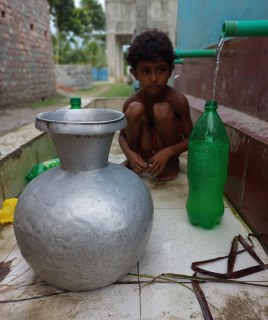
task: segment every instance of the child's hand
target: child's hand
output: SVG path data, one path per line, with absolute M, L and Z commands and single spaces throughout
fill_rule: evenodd
M 141 156 L 134 152 L 133 151 L 131 155 L 128 159 L 131 169 L 136 173 L 140 173 L 146 170 L 147 168 L 147 162 L 144 161 Z
M 146 171 L 153 176 L 156 177 L 161 174 L 161 173 L 165 168 L 167 163 L 171 156 L 171 154 L 168 148 L 164 148 L 156 153 L 148 162 L 148 167 Z

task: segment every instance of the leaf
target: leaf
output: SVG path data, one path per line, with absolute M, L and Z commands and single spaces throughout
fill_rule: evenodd
M 237 255 L 238 241 L 238 236 L 235 236 L 232 242 L 232 244 L 229 256 L 228 255 L 227 269 L 227 273 L 231 273 L 234 269 L 234 267 L 236 260 Z
M 0 264 L 0 282 L 5 279 L 5 278 L 9 273 L 11 271 L 11 267 L 12 261 L 15 259 L 13 259 L 8 261 L 4 262 L 6 261 L 1 261 Z
M 249 275 L 255 273 L 268 269 L 268 264 L 264 264 L 252 248 L 241 235 L 237 235 L 233 240 L 230 254 L 227 256 L 219 257 L 207 260 L 194 262 L 192 264 L 192 270 L 199 273 L 218 278 L 227 279 L 235 279 Z M 236 254 L 246 251 L 260 264 L 254 266 L 243 269 L 237 271 L 233 271 L 236 258 Z M 227 273 L 219 273 L 211 271 L 206 270 L 199 267 L 201 265 L 220 260 L 227 258 L 228 256 L 228 262 Z M 243 250 L 237 251 L 237 243 L 236 245 L 237 240 L 242 244 L 245 249 Z
M 194 280 L 192 280 L 192 285 L 196 296 L 200 306 L 205 320 L 212 320 L 214 319 L 210 311 L 207 301 L 203 292 L 198 281 Z

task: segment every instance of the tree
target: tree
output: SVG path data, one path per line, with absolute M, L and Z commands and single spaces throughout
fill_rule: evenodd
M 67 32 L 73 31 L 73 22 L 74 8 L 75 8 L 73 0 L 48 0 L 48 2 L 50 6 L 50 14 L 52 15 L 55 28 L 56 28 L 56 32 L 64 32 L 69 33 Z
M 104 31 L 105 29 L 105 16 L 101 4 L 99 3 L 95 0 L 81 0 L 81 7 L 85 15 L 86 21 L 91 28 L 92 30 L 99 31 Z
M 105 37 L 102 32 L 105 28 L 105 15 L 101 4 L 96 0 L 81 0 L 81 8 L 76 8 L 73 0 L 48 0 L 50 7 L 50 12 L 53 18 L 54 25 L 56 30 L 56 34 L 53 38 L 54 53 L 55 61 L 58 63 L 66 63 L 66 61 L 72 61 L 68 63 L 88 63 L 88 60 L 92 62 L 94 66 L 106 64 L 105 63 L 104 55 L 105 57 L 104 47 Z M 83 46 L 79 48 L 79 42 Z M 90 54 L 89 59 L 85 58 Z M 95 57 L 90 57 L 92 53 Z M 79 36 L 80 41 L 76 40 Z M 95 55 L 97 51 L 99 55 Z M 63 53 L 66 57 L 62 57 Z M 92 48 L 96 48 L 93 51 Z

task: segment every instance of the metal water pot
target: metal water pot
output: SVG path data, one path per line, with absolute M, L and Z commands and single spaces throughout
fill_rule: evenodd
M 153 220 L 153 204 L 151 194 L 142 179 L 130 170 L 119 165 L 108 162 L 109 151 L 115 131 L 125 127 L 126 121 L 123 113 L 117 111 L 105 109 L 64 109 L 55 111 L 40 113 L 36 119 L 36 128 L 49 133 L 57 149 L 61 163 L 61 167 L 53 168 L 45 172 L 29 183 L 20 195 L 16 209 L 14 223 L 15 234 L 21 253 L 41 279 L 53 286 L 68 290 L 89 290 L 109 285 L 122 277 L 136 264 L 143 252 L 150 236 Z

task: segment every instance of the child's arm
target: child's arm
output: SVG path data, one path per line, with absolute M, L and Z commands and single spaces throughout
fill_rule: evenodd
M 119 144 L 128 161 L 131 168 L 134 172 L 138 173 L 142 172 L 147 169 L 147 162 L 146 162 L 142 159 L 140 155 L 139 155 L 130 148 L 126 137 L 124 129 L 120 131 L 119 138 Z
M 172 157 L 173 156 L 179 157 L 181 153 L 182 153 L 188 150 L 188 140 L 192 130 L 193 126 L 192 121 L 190 115 L 190 109 L 188 101 L 184 95 L 181 95 L 179 100 L 176 104 L 176 111 L 180 118 L 180 122 L 182 127 L 182 131 L 184 139 L 180 142 L 172 146 L 170 146 L 173 153 Z
M 149 170 L 148 170 L 152 175 L 159 174 L 165 167 L 168 162 L 171 158 L 178 158 L 183 152 L 187 151 L 188 147 L 188 140 L 193 127 L 192 122 L 190 116 L 189 106 L 188 101 L 184 95 L 180 95 L 176 101 L 176 105 L 174 107 L 176 113 L 180 119 L 181 127 L 182 125 L 183 140 L 179 142 L 172 145 L 166 147 L 158 151 L 148 162 Z

